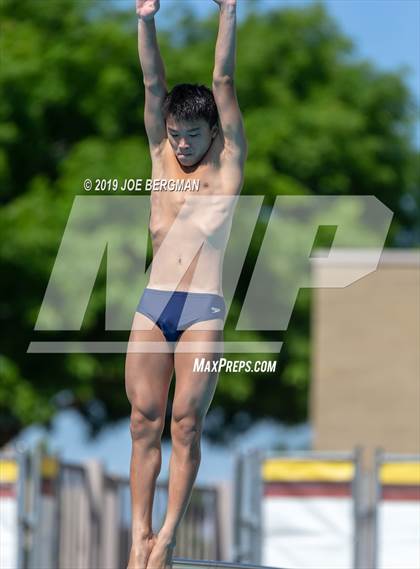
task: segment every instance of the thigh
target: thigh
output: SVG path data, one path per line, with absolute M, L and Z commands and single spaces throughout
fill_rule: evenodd
M 176 420 L 188 415 L 193 415 L 198 419 L 204 418 L 212 401 L 217 386 L 218 376 L 217 371 L 194 371 L 194 360 L 203 358 L 211 363 L 219 360 L 222 354 L 223 339 L 222 322 L 218 320 L 210 320 L 192 325 L 182 333 L 175 352 L 175 369 L 176 381 L 173 405 L 172 416 Z M 182 350 L 187 347 L 187 351 Z
M 164 416 L 166 408 L 169 389 L 174 369 L 174 362 L 173 353 L 166 348 L 167 343 L 160 329 L 145 315 L 136 312 L 134 317 L 128 345 L 125 366 L 125 385 L 127 396 L 131 405 L 151 419 Z M 161 346 L 164 351 L 160 352 L 146 351 L 134 351 L 145 346 L 147 342 L 153 342 L 155 346 Z

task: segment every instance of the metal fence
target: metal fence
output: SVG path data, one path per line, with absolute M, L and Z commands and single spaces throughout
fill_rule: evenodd
M 337 510 L 335 515 L 341 526 L 343 544 L 349 551 L 348 561 L 333 566 L 360 569 L 376 569 L 390 566 L 413 567 L 412 560 L 420 550 L 419 538 L 420 502 L 420 455 L 385 454 L 380 448 L 376 450 L 373 471 L 362 469 L 362 449 L 358 447 L 352 452 L 317 452 L 311 451 L 285 452 L 255 450 L 237 454 L 232 513 L 229 508 L 229 488 L 195 486 L 189 506 L 178 533 L 174 567 L 181 569 L 191 567 L 236 567 L 268 565 L 297 566 L 280 559 L 264 559 L 264 551 L 267 541 L 267 487 L 271 484 L 264 469 L 271 460 L 297 465 L 328 462 L 328 466 L 344 467 L 344 476 L 338 475 L 338 482 L 331 482 L 336 496 L 345 498 L 346 510 Z M 63 463 L 56 457 L 46 456 L 38 449 L 28 452 L 0 453 L 0 568 L 6 569 L 119 569 L 126 567 L 131 544 L 130 511 L 130 491 L 128 478 L 108 475 L 97 461 L 89 461 L 83 465 Z M 166 512 L 167 486 L 158 483 L 155 497 L 153 515 L 155 531 L 160 525 Z M 296 493 L 300 478 L 295 477 L 290 488 L 295 494 L 291 501 L 305 501 L 308 495 Z M 233 529 L 233 554 L 228 553 L 228 541 L 226 536 Z M 284 495 L 288 492 L 284 479 L 279 484 Z M 324 503 L 318 506 L 318 513 L 325 517 Z M 284 541 L 289 541 L 297 537 L 289 532 Z M 282 509 L 280 517 L 287 522 L 287 512 Z M 230 558 L 231 564 L 213 560 Z M 328 486 L 328 474 L 324 474 L 323 482 Z M 312 503 L 309 511 L 315 512 Z M 342 527 L 344 517 L 348 518 Z M 334 531 L 334 523 L 329 527 Z
M 234 520 L 234 546 L 233 561 L 239 563 L 251 563 L 259 566 L 264 560 L 263 542 L 267 535 L 263 510 L 265 485 L 263 468 L 266 461 L 273 458 L 286 461 L 303 462 L 326 462 L 352 466 L 343 482 L 337 483 L 342 485 L 342 495 L 350 500 L 349 518 L 350 526 L 347 546 L 350 552 L 347 565 L 334 565 L 349 567 L 356 569 L 376 569 L 389 566 L 414 567 L 412 559 L 417 559 L 420 552 L 419 536 L 415 537 L 420 525 L 420 455 L 387 454 L 380 449 L 376 449 L 373 470 L 362 469 L 362 447 L 357 446 L 352 452 L 286 451 L 288 452 L 252 450 L 237 455 L 235 469 Z M 411 499 L 411 515 L 414 520 L 417 514 L 418 522 L 413 521 L 408 523 L 412 535 L 408 538 L 405 531 L 404 538 L 395 554 L 396 562 L 383 554 L 379 563 L 378 559 L 381 543 L 378 534 L 378 513 L 384 493 L 386 479 L 381 479 L 381 468 L 392 463 L 405 463 L 412 468 L 400 476 L 398 485 L 390 488 L 399 488 L 403 498 Z M 397 564 L 409 544 L 411 548 L 411 558 L 406 557 L 406 565 Z M 382 534 L 382 542 L 389 542 L 389 538 L 396 529 L 389 529 L 385 539 Z M 402 510 L 399 524 L 407 516 L 407 510 Z M 395 508 L 388 516 L 388 521 L 395 512 Z M 292 480 L 291 488 L 293 493 L 293 485 L 297 480 Z M 287 512 L 283 511 L 282 516 L 287 517 Z M 333 566 L 325 562 L 324 567 Z M 309 566 L 313 568 L 314 558 Z M 269 565 L 278 565 L 269 561 Z M 276 559 L 279 564 L 283 561 Z
M 3 535 L 0 562 L 1 569 L 120 569 L 127 566 L 131 540 L 131 525 L 130 490 L 128 478 L 108 475 L 98 461 L 89 461 L 82 465 L 61 462 L 57 457 L 46 456 L 37 448 L 23 453 L 0 453 L 0 522 Z M 178 532 L 174 556 L 197 559 L 220 559 L 225 554 L 221 537 L 225 523 L 218 487 L 196 485 L 193 490 L 192 497 Z M 167 502 L 167 485 L 158 482 L 155 495 L 153 518 L 156 532 L 163 520 Z
M 256 449 L 243 454 L 238 454 L 236 458 L 234 475 L 235 479 L 234 488 L 234 518 L 233 522 L 234 528 L 233 561 L 240 563 L 244 562 L 261 564 L 262 555 L 262 505 L 263 483 L 261 473 L 261 465 L 264 455 L 262 451 Z
M 374 502 L 376 506 L 374 510 L 374 531 L 373 566 L 383 568 L 389 567 L 420 568 L 420 455 L 388 453 L 379 447 L 375 452 L 374 463 Z

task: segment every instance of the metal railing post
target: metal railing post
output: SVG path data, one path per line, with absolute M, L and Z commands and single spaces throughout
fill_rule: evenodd
M 26 569 L 25 555 L 26 545 L 25 546 L 26 538 L 26 511 L 25 507 L 26 499 L 26 488 L 27 466 L 28 456 L 26 451 L 17 454 L 18 475 L 17 484 L 17 533 L 17 569 Z
M 242 533 L 242 498 L 243 476 L 243 472 L 244 460 L 242 454 L 238 453 L 235 460 L 234 475 L 234 500 L 233 531 L 234 535 L 233 554 L 233 562 L 240 562 L 242 557 L 242 541 L 241 537 Z
M 262 518 L 263 496 L 263 488 L 261 468 L 262 464 L 263 452 L 257 449 L 250 453 L 251 467 L 251 495 L 250 499 L 251 511 L 251 517 L 250 521 L 251 525 L 252 545 L 252 552 L 251 550 L 252 559 L 249 560 L 255 563 L 261 563 L 262 557 Z
M 363 482 L 361 466 L 362 460 L 362 447 L 358 445 L 355 449 L 354 454 L 354 474 L 352 482 L 353 514 L 353 569 L 361 569 L 362 565 L 363 537 L 363 525 L 361 522 L 363 515 L 362 488 Z
M 384 452 L 385 452 L 383 448 L 376 448 L 374 456 L 374 465 L 372 474 L 373 480 L 372 512 L 372 535 L 371 533 L 372 541 L 371 547 L 372 553 L 372 561 L 374 569 L 377 569 L 378 565 L 378 522 L 379 518 L 378 514 L 378 510 L 381 498 L 381 491 L 382 493 L 380 478 L 380 471 L 383 460 Z
M 30 510 L 27 515 L 28 530 L 29 536 L 29 544 L 28 569 L 39 569 L 39 535 L 41 522 L 42 508 L 42 490 L 41 486 L 42 482 L 42 456 L 43 454 L 41 446 L 38 444 L 30 454 L 30 482 L 28 481 L 30 485 Z

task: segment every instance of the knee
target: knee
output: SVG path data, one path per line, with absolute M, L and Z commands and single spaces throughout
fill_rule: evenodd
M 144 440 L 150 442 L 160 441 L 164 425 L 164 418 L 159 414 L 147 411 L 133 404 L 130 417 L 130 430 L 132 441 Z
M 202 420 L 196 415 L 188 413 L 190 414 L 178 415 L 176 414 L 172 416 L 171 427 L 171 434 L 173 443 L 179 446 L 186 447 L 191 447 L 197 445 L 200 440 L 202 432 Z

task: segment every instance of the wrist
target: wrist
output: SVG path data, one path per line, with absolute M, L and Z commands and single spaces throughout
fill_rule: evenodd
M 153 22 L 154 20 L 154 15 L 142 16 L 137 14 L 138 22 L 143 22 L 147 24 Z
M 236 12 L 236 0 L 229 0 L 229 1 L 221 3 L 220 6 L 220 11 L 221 13 L 225 13 L 232 14 Z
M 225 0 L 225 1 L 220 3 L 219 6 L 220 10 L 224 10 L 228 9 L 231 10 L 236 8 L 236 0 Z

